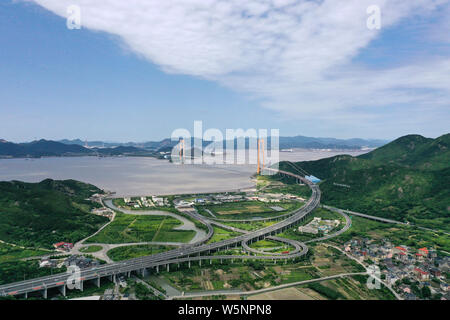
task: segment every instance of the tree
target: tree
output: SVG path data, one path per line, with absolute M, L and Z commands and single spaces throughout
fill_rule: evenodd
M 431 296 L 431 291 L 429 287 L 427 286 L 423 286 L 421 290 L 422 299 L 423 298 L 430 298 Z

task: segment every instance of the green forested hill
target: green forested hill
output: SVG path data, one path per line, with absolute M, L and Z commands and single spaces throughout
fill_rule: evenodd
M 11 182 L 0 182 L 0 240 L 28 247 L 36 247 L 51 248 L 52 244 L 60 241 L 75 242 L 91 234 L 107 221 L 106 218 L 94 215 L 89 212 L 93 204 L 85 199 L 95 193 L 102 192 L 97 187 L 72 180 L 58 181 L 48 179 L 38 183 L 27 183 L 15 181 Z
M 392 142 L 369 153 L 359 156 L 359 158 L 373 160 L 374 163 L 379 164 L 396 164 L 413 168 L 429 170 L 439 170 L 449 166 L 450 154 L 450 134 L 446 134 L 436 139 L 425 138 L 419 135 L 410 135 L 402 137 Z
M 404 221 L 408 221 L 432 227 L 439 227 L 450 231 L 450 172 L 449 133 L 436 139 L 429 139 L 416 135 L 411 135 L 400 138 L 367 154 L 357 157 L 353 157 L 346 155 L 313 161 L 300 162 L 296 164 L 311 174 L 323 180 L 320 185 L 323 195 L 322 202 L 331 205 L 342 208 Z M 295 170 L 286 163 L 281 163 L 281 167 L 291 171 Z

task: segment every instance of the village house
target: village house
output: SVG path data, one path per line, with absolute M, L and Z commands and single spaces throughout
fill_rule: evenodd
M 58 243 L 53 244 L 53 246 L 56 250 L 61 251 L 70 251 L 73 247 L 73 243 L 60 242 Z
M 414 267 L 414 272 L 416 276 L 419 281 L 424 281 L 429 279 L 429 274 L 428 272 L 416 267 L 415 269 Z

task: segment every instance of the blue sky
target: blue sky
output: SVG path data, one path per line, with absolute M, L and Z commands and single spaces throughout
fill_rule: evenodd
M 431 1 L 424 7 L 417 1 L 411 0 L 411 8 L 392 0 L 392 6 L 380 4 L 386 26 L 375 32 L 360 27 L 368 15 L 357 6 L 347 8 L 317 3 L 303 7 L 305 1 L 276 0 L 256 1 L 243 9 L 238 3 L 228 8 L 219 0 L 208 0 L 210 7 L 194 8 L 186 1 L 160 8 L 157 1 L 130 1 L 126 9 L 118 0 L 104 0 L 109 6 L 103 7 L 89 0 L 69 1 L 62 0 L 8 1 L 0 3 L 0 109 L 2 113 L 0 138 L 18 142 L 42 138 L 51 139 L 73 138 L 114 141 L 138 141 L 157 140 L 168 137 L 175 128 L 192 129 L 194 120 L 202 120 L 205 128 L 279 128 L 282 136 L 294 135 L 377 138 L 389 139 L 409 133 L 417 133 L 433 137 L 448 132 L 450 101 L 450 53 L 448 1 Z M 82 11 L 82 30 L 66 29 L 66 8 L 69 3 L 79 5 Z M 357 18 L 350 24 L 338 18 L 347 14 Z M 330 12 L 335 16 L 324 22 L 316 20 Z M 251 16 L 241 20 L 232 12 L 237 11 Z M 187 13 L 204 12 L 189 21 Z M 138 16 L 145 9 L 148 13 L 148 19 Z M 208 29 L 201 25 L 202 19 L 208 24 Z M 289 27 L 296 32 L 283 33 Z M 266 20 L 269 12 L 270 25 Z

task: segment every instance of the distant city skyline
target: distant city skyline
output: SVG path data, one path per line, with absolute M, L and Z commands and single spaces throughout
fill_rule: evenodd
M 280 129 L 280 136 L 296 136 L 377 139 L 391 140 L 407 134 L 419 134 L 433 138 L 447 133 L 450 116 L 450 0 L 336 1 L 256 0 L 247 2 L 212 0 L 199 3 L 179 0 L 163 2 L 154 0 L 125 2 L 118 0 L 96 2 L 85 0 L 41 0 L 19 1 L 6 0 L 0 4 L 0 108 L 2 112 L 0 138 L 14 142 L 24 142 L 41 139 L 54 140 L 68 139 L 97 140 L 108 142 L 134 142 L 157 141 L 170 137 L 172 131 L 178 128 L 192 129 L 194 120 L 202 120 L 206 128 Z M 77 5 L 81 10 L 81 30 L 69 30 L 66 25 L 67 7 Z M 381 13 L 381 29 L 372 31 L 366 26 L 369 5 L 378 5 Z

